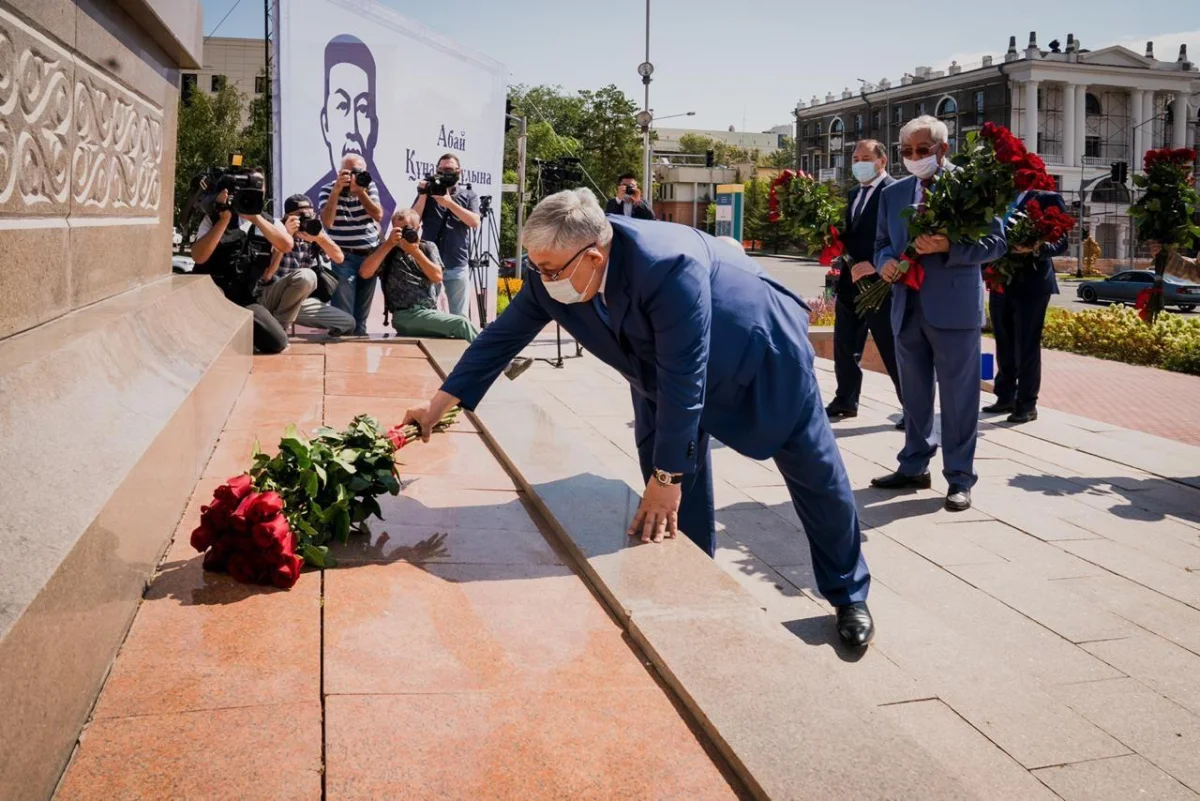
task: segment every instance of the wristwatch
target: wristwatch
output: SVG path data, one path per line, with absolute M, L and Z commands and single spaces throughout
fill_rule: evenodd
M 670 473 L 664 470 L 656 468 L 653 472 L 654 479 L 661 485 L 665 487 L 680 484 L 684 475 L 680 473 Z

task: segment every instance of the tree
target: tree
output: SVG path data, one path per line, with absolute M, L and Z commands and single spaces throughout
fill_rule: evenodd
M 795 169 L 797 160 L 795 142 L 793 138 L 788 136 L 782 136 L 779 149 L 758 159 L 758 166 L 777 169 Z
M 251 100 L 249 107 L 249 122 L 242 132 L 242 151 L 247 165 L 263 166 L 269 163 L 272 155 L 269 151 L 270 143 L 268 139 L 269 123 L 271 111 L 269 93 L 264 93 Z M 265 71 L 259 74 L 265 79 Z
M 766 180 L 752 179 L 744 183 L 743 214 L 743 239 L 747 241 L 761 241 L 766 239 L 767 228 L 770 224 L 768 218 L 769 184 Z
M 228 165 L 232 154 L 243 151 L 244 140 L 242 126 L 243 99 L 241 94 L 234 86 L 225 84 L 215 96 L 195 91 L 188 102 L 179 107 L 175 179 L 175 209 L 177 214 L 191 192 L 191 180 L 207 168 Z M 254 163 L 246 160 L 247 166 Z
M 758 151 L 754 151 L 720 141 L 702 134 L 689 134 L 681 135 L 679 142 L 681 152 L 694 155 L 702 155 L 711 150 L 714 154 L 714 166 L 729 166 L 740 163 L 755 162 L 758 157 Z

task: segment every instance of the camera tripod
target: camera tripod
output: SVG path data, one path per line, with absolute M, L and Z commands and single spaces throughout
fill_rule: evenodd
M 498 272 L 501 266 L 498 256 L 500 239 L 497 225 L 490 201 L 490 196 L 481 197 L 481 207 L 480 211 L 481 225 L 473 231 L 469 245 L 469 254 L 468 265 L 479 317 L 480 329 L 487 325 L 487 295 L 489 266 L 494 264 Z

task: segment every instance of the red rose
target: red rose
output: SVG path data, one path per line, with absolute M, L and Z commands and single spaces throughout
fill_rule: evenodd
M 284 502 L 281 496 L 276 492 L 271 491 L 254 496 L 253 500 L 247 509 L 246 514 L 247 520 L 253 523 L 269 521 L 281 513 L 284 507 Z
M 227 483 L 218 488 L 214 493 L 214 498 L 224 502 L 231 506 L 235 506 L 247 495 L 253 490 L 253 483 L 251 477 L 247 474 L 242 475 L 229 479 Z
M 249 554 L 243 553 L 235 553 L 229 556 L 226 566 L 227 571 L 232 578 L 241 583 L 253 583 L 254 579 L 254 566 L 252 558 Z
M 252 538 L 255 545 L 260 548 L 281 550 L 288 541 L 290 531 L 287 520 L 281 513 L 274 518 L 265 522 L 258 523 L 253 527 Z
M 272 577 L 272 583 L 277 587 L 281 589 L 289 589 L 294 586 L 298 578 L 303 563 L 301 558 L 293 554 L 286 558 L 282 564 L 276 569 Z
M 256 493 L 251 493 L 243 498 L 238 505 L 235 511 L 230 515 L 230 525 L 233 530 L 241 534 L 248 534 L 253 521 L 249 517 L 250 510 L 258 497 Z
M 230 527 L 230 515 L 234 508 L 222 501 L 214 501 L 213 504 L 201 507 L 201 525 L 216 531 L 223 531 Z
M 210 571 L 221 572 L 225 570 L 228 559 L 231 553 L 231 549 L 227 540 L 221 540 L 214 543 L 204 556 L 203 563 L 203 569 Z
M 398 450 L 404 447 L 406 443 L 406 439 L 401 426 L 396 426 L 389 430 L 386 436 L 392 445 L 394 450 Z
M 1028 152 L 1025 154 L 1024 165 L 1025 168 L 1035 170 L 1039 172 L 1045 172 L 1046 166 L 1044 162 L 1037 154 Z
M 191 545 L 197 552 L 203 552 L 216 542 L 220 534 L 207 527 L 202 524 L 191 533 L 190 540 Z

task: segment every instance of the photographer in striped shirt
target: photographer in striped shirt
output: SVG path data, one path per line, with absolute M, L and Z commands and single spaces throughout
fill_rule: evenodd
M 333 301 L 334 306 L 355 317 L 355 335 L 366 335 L 366 324 L 379 278 L 362 279 L 359 270 L 365 258 L 378 246 L 380 239 L 380 224 L 383 214 L 378 190 L 363 158 L 356 154 L 348 154 L 343 160 L 337 177 L 321 189 L 318 204 L 321 210 L 321 220 L 333 241 L 341 248 L 345 259 L 333 268 L 339 279 L 339 287 Z

